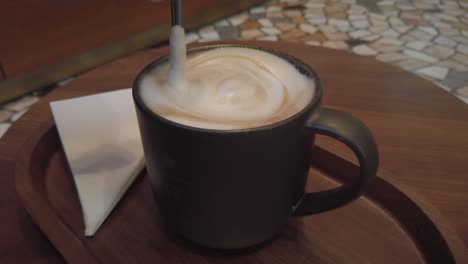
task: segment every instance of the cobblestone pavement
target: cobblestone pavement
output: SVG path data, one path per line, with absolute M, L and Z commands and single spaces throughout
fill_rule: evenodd
M 344 50 L 360 55 L 372 57 L 380 61 L 396 65 L 408 71 L 430 80 L 446 91 L 468 104 L 468 0 L 383 0 L 379 1 L 369 0 L 273 0 L 244 12 L 221 20 L 187 34 L 187 42 L 205 42 L 223 39 L 232 39 L 298 42 L 308 45 Z M 37 92 L 0 106 L 0 138 L 9 127 L 47 92 Z

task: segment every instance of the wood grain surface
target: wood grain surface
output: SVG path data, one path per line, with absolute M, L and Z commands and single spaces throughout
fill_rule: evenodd
M 158 25 L 170 23 L 169 1 L 94 1 L 90 0 L 64 1 L 48 0 L 44 1 L 6 1 L 2 6 L 0 13 L 0 31 L 4 40 L 0 44 L 0 57 L 4 64 L 5 72 L 8 77 L 12 78 L 22 73 L 30 72 L 44 66 L 57 63 L 72 56 L 127 37 L 132 34 L 147 30 Z M 206 1 L 202 1 L 201 8 Z
M 0 81 L 4 80 L 5 78 L 6 80 L 6 75 L 5 75 L 4 71 L 1 60 L 0 62 Z
M 278 42 L 248 42 L 280 50 L 300 58 L 316 69 L 324 84 L 324 105 L 352 113 L 364 121 L 375 135 L 381 155 L 381 168 L 390 172 L 394 179 L 418 191 L 448 222 L 465 243 L 468 242 L 468 179 L 466 178 L 468 165 L 468 146 L 468 107 L 430 82 L 391 66 L 366 58 L 340 51 Z M 58 261 L 53 250 L 31 225 L 18 205 L 12 188 L 15 159 L 14 155 L 46 120 L 39 118 L 51 110 L 48 105 L 50 101 L 121 88 L 130 87 L 133 80 L 141 68 L 162 54 L 167 53 L 167 49 L 160 49 L 125 58 L 103 66 L 89 72 L 51 93 L 21 118 L 0 141 L 0 155 L 2 214 L 5 224 L 0 227 L 0 232 L 15 238 L 8 242 L 1 234 L 0 249 L 7 249 L 0 256 L 13 261 L 34 257 L 46 263 L 49 258 Z M 352 160 L 351 154 L 338 143 L 320 138 L 318 144 L 322 147 Z
M 260 246 L 243 250 L 217 251 L 198 247 L 164 231 L 151 192 L 146 170 L 142 172 L 117 207 L 93 237 L 85 237 L 83 219 L 77 194 L 53 120 L 49 114 L 50 122 L 44 124 L 20 151 L 15 174 L 17 191 L 23 205 L 68 263 L 152 263 L 157 262 L 174 263 L 270 263 L 274 259 L 279 263 L 298 263 L 302 262 L 325 263 L 463 263 L 468 262 L 468 251 L 454 232 L 448 229 L 446 220 L 434 213 L 433 206 L 413 200 L 414 192 L 381 175 L 372 181 L 362 197 L 349 205 L 334 211 L 306 217 L 292 219 L 280 234 L 273 240 Z M 337 187 L 337 180 L 348 183 L 359 176 L 359 167 L 318 147 L 314 147 L 307 190 L 314 191 Z
M 81 53 L 92 50 L 117 41 L 125 39 L 134 34 L 142 32 L 159 27 L 170 25 L 170 0 L 156 0 L 122 1 L 102 0 L 98 1 L 88 0 L 44 0 L 40 1 L 28 0 L 20 1 L 4 1 L 0 10 L 0 35 L 2 39 L 0 43 L 0 59 L 3 63 L 5 76 L 11 78 L 49 65 L 56 64 Z M 232 5 L 237 0 L 189 0 L 184 2 L 185 8 L 186 27 L 190 29 L 201 26 L 197 21 L 203 21 L 200 16 L 206 15 L 206 11 L 231 5 L 232 13 L 240 11 Z

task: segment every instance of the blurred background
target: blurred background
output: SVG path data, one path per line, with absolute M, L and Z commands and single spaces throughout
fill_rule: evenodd
M 429 80 L 468 104 L 468 0 L 274 0 L 270 1 L 248 0 L 185 0 L 185 22 L 188 42 L 202 42 L 231 39 L 298 42 L 303 44 L 343 50 L 362 56 L 368 56 L 419 75 Z M 0 136 L 42 96 L 81 73 L 102 64 L 133 53 L 167 44 L 170 25 L 170 0 L 111 1 L 107 0 L 19 0 L 15 1 L 3 1 L 0 5 Z

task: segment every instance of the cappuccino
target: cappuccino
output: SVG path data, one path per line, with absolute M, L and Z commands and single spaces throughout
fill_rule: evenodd
M 140 84 L 140 91 L 143 102 L 151 110 L 164 118 L 174 122 L 193 127 L 222 130 L 230 130 L 251 128 L 263 126 L 275 123 L 290 117 L 306 107 L 313 97 L 315 90 L 315 81 L 310 77 L 299 72 L 296 67 L 285 59 L 268 52 L 257 49 L 242 47 L 220 47 L 205 51 L 201 51 L 187 57 L 184 67 L 183 81 L 174 80 L 174 75 L 170 73 L 170 66 L 169 62 L 159 64 L 142 77 Z

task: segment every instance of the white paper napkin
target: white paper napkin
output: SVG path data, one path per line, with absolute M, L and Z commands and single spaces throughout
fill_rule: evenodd
M 85 226 L 85 236 L 93 236 L 144 166 L 142 145 L 130 88 L 117 91 L 53 102 L 51 104 L 52 111 L 59 134 L 77 189 L 83 213 Z

